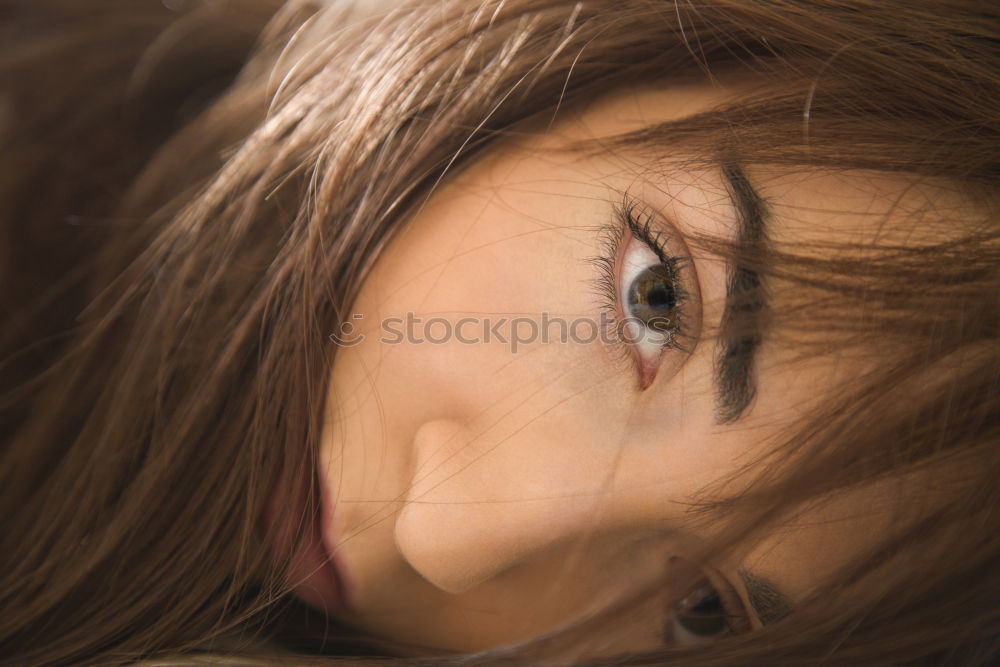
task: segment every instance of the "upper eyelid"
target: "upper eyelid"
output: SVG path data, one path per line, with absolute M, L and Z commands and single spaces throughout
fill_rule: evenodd
M 665 263 L 682 268 L 681 264 L 691 269 L 699 295 L 701 293 L 694 257 L 687 252 L 681 253 L 670 250 L 671 246 L 680 244 L 687 250 L 687 244 L 683 240 L 679 227 L 668 219 L 653 206 L 626 191 L 623 193 L 621 202 L 616 205 L 616 215 L 625 222 L 628 229 L 638 233 L 637 240 L 643 241 Z M 638 229 L 627 223 L 631 220 L 636 221 Z M 675 239 L 672 245 L 669 239 Z M 666 236 L 668 241 L 661 241 Z
M 659 241 L 663 235 L 663 230 L 653 228 L 652 222 L 655 216 L 650 207 L 626 192 L 616 212 L 619 218 L 624 222 L 626 227 L 640 240 L 644 241 L 657 254 L 661 261 L 668 262 L 671 258 L 663 249 L 664 244 Z
M 616 207 L 615 214 L 621 223 L 617 232 L 616 241 L 620 256 L 614 259 L 616 264 L 620 259 L 622 251 L 627 247 L 627 234 L 650 249 L 662 263 L 670 267 L 672 274 L 676 277 L 692 262 L 688 255 L 678 255 L 671 252 L 667 243 L 660 240 L 669 233 L 654 226 L 652 222 L 657 216 L 651 207 L 625 193 L 621 206 Z M 676 279 L 674 286 L 680 303 L 690 304 L 692 293 L 684 287 L 684 279 Z M 645 211 L 641 221 L 635 210 Z M 682 311 L 689 307 L 685 306 Z

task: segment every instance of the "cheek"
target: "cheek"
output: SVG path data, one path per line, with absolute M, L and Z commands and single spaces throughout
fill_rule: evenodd
M 551 342 L 543 343 L 542 330 L 546 319 L 564 321 L 567 332 L 576 319 L 594 323 L 597 300 L 588 283 L 594 274 L 587 260 L 599 252 L 595 221 L 577 226 L 556 225 L 562 220 L 586 222 L 596 214 L 587 205 L 594 199 L 572 196 L 526 195 L 515 198 L 493 190 L 454 187 L 437 195 L 388 247 L 364 285 L 352 311 L 362 316 L 363 343 L 339 350 L 332 378 L 324 456 L 331 461 L 339 527 L 352 531 L 369 526 L 373 498 L 389 504 L 384 513 L 403 507 L 418 461 L 416 446 L 422 426 L 438 421 L 453 421 L 496 444 L 516 431 L 539 442 L 584 428 L 589 436 L 616 443 L 621 437 L 604 433 L 611 414 L 620 412 L 623 392 L 591 387 L 609 376 L 608 356 L 602 343 L 576 344 L 559 340 L 562 333 L 559 322 L 546 326 Z M 544 435 L 529 426 L 547 411 L 550 418 L 568 425 Z
M 601 343 L 574 344 L 570 339 L 579 333 L 585 339 L 597 325 L 597 300 L 589 284 L 594 274 L 587 260 L 599 252 L 593 227 L 576 228 L 557 225 L 557 215 L 538 202 L 520 201 L 516 207 L 499 194 L 438 197 L 403 232 L 380 259 L 359 296 L 354 312 L 362 314 L 367 341 L 339 357 L 334 375 L 374 383 L 383 400 L 393 396 L 393 410 L 414 411 L 414 418 L 426 421 L 442 416 L 441 410 L 454 411 L 498 400 L 526 387 L 548 383 L 583 363 L 591 371 L 606 358 Z M 580 211 L 563 211 L 571 221 L 595 215 L 572 197 L 555 197 L 555 201 L 575 203 Z M 404 412 L 395 412 L 391 418 L 404 418 Z M 351 383 L 339 382 L 346 391 Z

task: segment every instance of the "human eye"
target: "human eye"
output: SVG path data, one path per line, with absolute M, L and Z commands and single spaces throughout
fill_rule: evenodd
M 752 628 L 750 617 L 739 597 L 732 588 L 724 584 L 717 584 L 705 576 L 674 606 L 664 633 L 664 642 L 670 645 L 691 645 L 708 643 L 724 637 L 749 632 Z
M 594 260 L 601 273 L 596 284 L 609 318 L 612 343 L 626 351 L 633 361 L 639 376 L 641 389 L 648 387 L 656 376 L 663 356 L 670 349 L 689 355 L 693 340 L 693 312 L 697 312 L 697 290 L 689 255 L 683 251 L 686 247 L 679 235 L 669 238 L 653 221 L 656 216 L 631 196 L 626 196 L 621 204 L 615 207 L 613 220 L 604 229 L 604 254 Z

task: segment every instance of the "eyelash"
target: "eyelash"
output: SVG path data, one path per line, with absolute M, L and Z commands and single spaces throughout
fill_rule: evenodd
M 622 259 L 622 244 L 628 242 L 626 234 L 647 246 L 668 269 L 677 305 L 677 318 L 662 349 L 674 349 L 687 353 L 691 352 L 681 341 L 688 338 L 685 314 L 690 295 L 684 288 L 679 276 L 686 267 L 691 258 L 669 255 L 666 243 L 662 240 L 663 232 L 651 228 L 652 217 L 635 198 L 625 195 L 621 204 L 614 206 L 614 219 L 600 229 L 604 247 L 603 254 L 592 260 L 600 272 L 594 286 L 609 317 L 615 347 L 632 357 L 637 366 L 641 364 L 629 350 L 630 344 L 621 334 L 622 329 L 620 316 L 625 310 L 619 295 L 619 263 Z

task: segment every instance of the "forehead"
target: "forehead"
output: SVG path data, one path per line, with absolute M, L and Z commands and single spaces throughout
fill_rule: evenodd
M 600 172 L 609 181 L 639 180 L 649 203 L 668 209 L 677 202 L 691 209 L 717 209 L 704 219 L 702 232 L 725 234 L 726 230 L 710 224 L 731 204 L 718 173 L 720 166 L 704 155 L 693 156 L 691 152 L 705 149 L 677 147 L 669 138 L 609 147 L 611 138 L 739 104 L 750 94 L 760 93 L 760 81 L 729 76 L 706 83 L 689 83 L 667 86 L 623 86 L 598 98 L 561 107 L 555 115 L 538 118 L 504 146 L 494 154 L 509 157 L 521 150 L 523 155 L 562 161 L 582 147 L 594 147 L 577 154 L 589 163 L 581 169 Z M 949 183 L 925 177 L 868 170 L 823 168 L 803 165 L 767 165 L 756 163 L 752 156 L 743 156 L 741 165 L 764 198 L 774 219 L 768 229 L 771 243 L 793 247 L 798 253 L 828 256 L 834 246 L 859 252 L 875 247 L 908 246 L 938 243 L 955 235 L 956 227 L 976 215 L 969 198 Z

